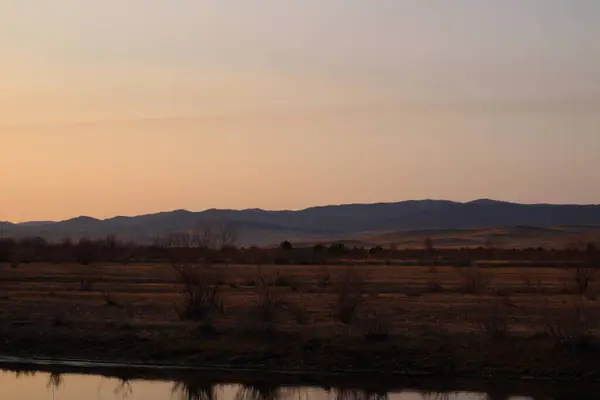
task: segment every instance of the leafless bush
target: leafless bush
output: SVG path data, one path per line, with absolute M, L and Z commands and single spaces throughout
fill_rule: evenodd
M 569 280 L 573 287 L 573 291 L 578 294 L 583 295 L 587 293 L 591 290 L 594 283 L 596 279 L 597 274 L 600 269 L 595 266 L 589 265 L 583 265 L 565 269 L 569 276 Z
M 276 293 L 268 279 L 261 268 L 259 266 L 257 276 L 257 286 L 255 304 L 256 305 L 257 317 L 261 322 L 269 323 L 271 324 L 275 322 L 285 307 L 285 303 L 279 294 Z
M 582 299 L 569 308 L 558 310 L 549 306 L 542 310 L 542 320 L 543 333 L 556 340 L 558 344 L 575 346 L 586 342 L 592 337 L 600 325 L 600 321 L 597 315 L 595 315 L 585 301 Z
M 222 281 L 219 269 L 208 266 L 204 266 L 188 264 L 176 264 L 172 266 L 176 273 L 183 288 L 183 292 L 184 302 L 182 307 L 178 309 L 178 313 L 181 319 L 190 320 L 206 320 L 216 311 L 223 311 L 223 303 L 221 293 Z
M 337 299 L 335 306 L 335 315 L 338 320 L 345 324 L 350 324 L 355 320 L 361 307 L 365 300 L 364 292 L 366 284 L 364 277 L 360 274 L 352 267 L 348 267 L 339 273 L 337 278 L 335 287 Z
M 510 318 L 505 304 L 501 302 L 494 302 L 486 312 L 485 314 L 478 317 L 476 324 L 480 331 L 490 337 L 491 339 L 498 340 L 506 338 L 510 332 Z
M 372 342 L 376 342 L 385 341 L 389 339 L 391 331 L 391 326 L 388 320 L 380 314 L 375 312 L 367 317 L 363 323 L 364 327 L 364 335 L 366 340 Z
M 491 274 L 480 267 L 473 266 L 475 267 L 458 267 L 457 270 L 462 280 L 462 290 L 466 293 L 478 294 L 483 293 L 488 289 L 492 279 Z

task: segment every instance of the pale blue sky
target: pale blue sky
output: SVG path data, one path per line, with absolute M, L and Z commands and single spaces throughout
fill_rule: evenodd
M 600 0 L 318 0 L 296 1 L 254 0 L 119 0 L 89 1 L 67 0 L 5 0 L 0 6 L 0 134 L 6 154 L 0 161 L 0 219 L 19 220 L 57 218 L 86 214 L 100 217 L 183 208 L 233 207 L 298 208 L 317 204 L 435 198 L 466 200 L 481 197 L 530 202 L 600 203 L 599 170 L 600 137 Z

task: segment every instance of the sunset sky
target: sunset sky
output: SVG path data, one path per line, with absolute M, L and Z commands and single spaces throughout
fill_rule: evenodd
M 600 203 L 600 0 L 289 0 L 87 0 L 3 0 L 0 11 L 0 220 L 16 221 L 62 219 L 80 215 L 107 217 L 176 209 L 237 208 L 296 209 L 314 205 L 432 198 L 465 201 L 483 197 L 522 202 Z

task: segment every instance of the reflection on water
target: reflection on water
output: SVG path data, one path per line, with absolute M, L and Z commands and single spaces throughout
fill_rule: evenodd
M 215 385 L 201 383 L 199 384 L 193 383 L 175 382 L 173 385 L 172 393 L 176 395 L 178 400 L 214 400 L 218 398 L 218 394 L 217 389 Z
M 2 371 L 0 375 L 0 399 L 16 398 L 29 399 L 74 400 L 86 399 L 107 400 L 284 400 L 303 400 L 307 399 L 324 400 L 508 400 L 542 400 L 585 399 L 597 398 L 596 393 L 586 395 L 570 392 L 561 394 L 546 390 L 540 395 L 522 395 L 512 394 L 505 389 L 491 390 L 486 393 L 459 391 L 438 392 L 410 390 L 383 390 L 340 388 L 306 387 L 277 386 L 266 384 L 241 385 L 237 384 L 213 384 L 199 380 L 195 381 L 188 380 L 177 382 L 142 380 L 129 380 L 125 378 L 109 378 L 100 376 L 69 374 Z
M 63 380 L 63 375 L 59 373 L 50 373 L 48 379 L 47 388 L 50 388 L 54 390 L 59 389 L 62 384 Z

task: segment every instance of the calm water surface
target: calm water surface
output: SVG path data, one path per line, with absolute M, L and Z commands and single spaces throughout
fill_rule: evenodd
M 297 400 L 310 399 L 323 400 L 327 399 L 376 400 L 384 399 L 397 400 L 532 400 L 586 399 L 599 398 L 592 394 L 561 394 L 553 395 L 551 390 L 539 395 L 524 395 L 510 394 L 501 388 L 485 393 L 458 391 L 437 392 L 412 390 L 382 391 L 378 392 L 373 390 L 308 387 L 247 386 L 235 384 L 220 384 L 214 385 L 198 383 L 185 383 L 169 381 L 127 380 L 90 375 L 37 373 L 4 371 L 0 373 L 0 400 L 18 399 L 39 400 L 85 400 L 89 399 L 102 400 L 228 400 Z

